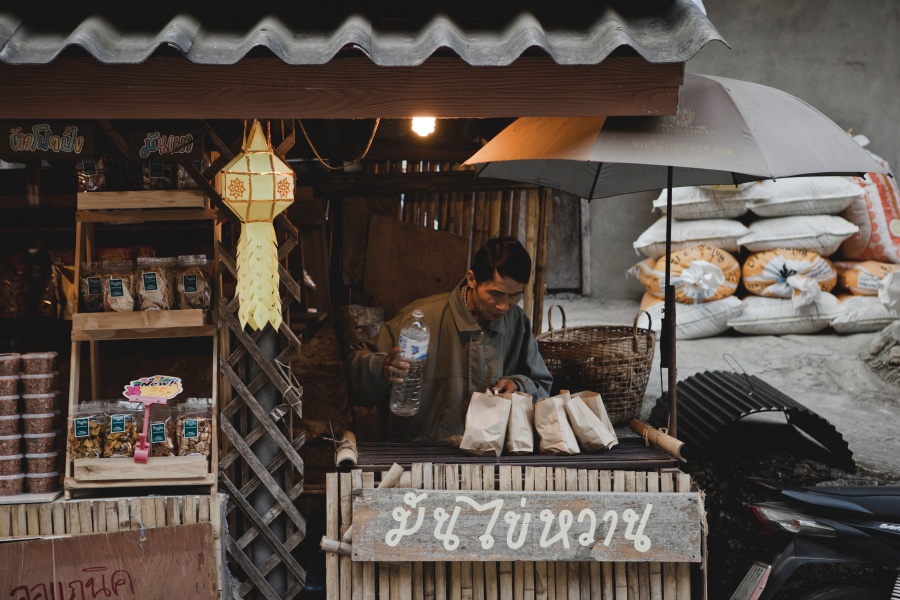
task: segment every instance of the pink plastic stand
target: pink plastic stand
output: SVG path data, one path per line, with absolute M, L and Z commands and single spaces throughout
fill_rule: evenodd
M 167 403 L 167 399 L 129 395 L 128 397 L 130 402 L 139 402 L 144 404 L 144 412 L 143 429 L 139 436 L 139 442 L 134 453 L 134 461 L 138 463 L 146 463 L 149 457 L 150 451 L 150 446 L 147 441 L 147 437 L 150 418 L 150 406 L 153 404 L 163 404 Z

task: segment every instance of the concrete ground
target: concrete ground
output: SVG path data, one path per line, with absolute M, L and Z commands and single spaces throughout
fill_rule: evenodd
M 758 377 L 830 422 L 847 441 L 859 468 L 890 480 L 900 481 L 900 430 L 897 418 L 900 412 L 900 388 L 884 382 L 859 358 L 860 352 L 876 337 L 878 333 L 843 335 L 824 333 L 809 335 L 747 335 L 730 331 L 720 336 L 696 340 L 677 340 L 676 361 L 679 380 L 703 371 L 732 370 L 736 362 L 747 373 Z M 568 326 L 593 325 L 630 325 L 638 311 L 638 302 L 601 300 L 567 295 L 546 296 L 543 331 L 547 331 L 546 308 L 553 304 L 561 305 L 566 312 Z M 645 423 L 661 391 L 661 378 L 667 377 L 667 372 L 659 370 L 659 349 L 658 344 L 641 414 Z M 559 328 L 561 321 L 557 312 L 554 316 L 554 325 Z M 725 354 L 734 357 L 726 362 Z

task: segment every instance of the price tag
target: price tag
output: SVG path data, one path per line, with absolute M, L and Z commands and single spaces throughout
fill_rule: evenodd
M 199 438 L 198 425 L 198 419 L 185 419 L 183 422 L 183 438 L 188 439 L 194 439 Z
M 158 289 L 157 272 L 142 272 L 142 279 L 144 291 L 157 291 Z
M 150 443 L 162 443 L 166 441 L 165 422 L 156 422 L 150 424 Z
M 109 283 L 110 297 L 119 298 L 124 297 L 124 291 L 123 280 L 120 278 L 110 278 Z
M 183 276 L 182 283 L 183 289 L 185 293 L 197 293 L 197 274 L 188 274 Z
M 81 418 L 74 418 L 74 429 L 76 438 L 87 437 L 90 435 L 90 430 L 89 425 L 90 421 L 90 417 L 85 417 Z

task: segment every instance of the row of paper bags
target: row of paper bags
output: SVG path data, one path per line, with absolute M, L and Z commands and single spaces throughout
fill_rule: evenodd
M 535 404 L 531 395 L 518 392 L 506 394 L 492 394 L 489 389 L 486 393 L 473 392 L 468 409 L 460 449 L 470 454 L 480 456 L 500 456 L 504 451 L 508 454 L 528 454 L 534 452 L 535 434 L 539 440 L 539 452 L 546 454 L 575 454 L 608 449 L 619 443 L 599 393 L 586 391 L 570 394 L 567 390 L 556 396 L 542 398 Z

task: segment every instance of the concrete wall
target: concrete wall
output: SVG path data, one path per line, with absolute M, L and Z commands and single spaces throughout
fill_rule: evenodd
M 753 81 L 785 91 L 811 104 L 843 128 L 868 137 L 872 141 L 867 149 L 887 160 L 896 172 L 900 166 L 900 4 L 897 0 L 801 0 L 797 2 L 778 0 L 703 0 L 708 16 L 732 48 L 713 41 L 687 63 L 687 71 Z M 592 296 L 602 299 L 640 299 L 642 288 L 624 277 L 623 270 L 641 258 L 634 254 L 631 244 L 655 219 L 650 213 L 650 200 L 626 203 L 623 198 L 592 201 L 591 272 Z

